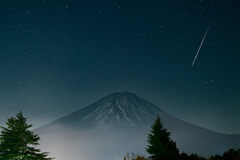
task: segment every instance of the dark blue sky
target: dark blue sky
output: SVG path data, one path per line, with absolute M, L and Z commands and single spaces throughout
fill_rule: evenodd
M 163 110 L 172 115 L 185 121 L 219 132 L 240 134 L 240 128 L 238 124 L 240 120 L 240 29 L 240 3 L 236 0 L 221 1 L 215 0 L 184 0 L 180 1 L 172 0 L 164 1 L 160 0 L 148 1 L 138 0 L 134 1 L 124 0 L 40 0 L 36 1 L 30 0 L 0 0 L 0 56 L 0 126 L 5 126 L 6 118 L 13 116 L 21 110 L 34 128 L 66 115 L 90 104 L 111 93 L 127 90 L 155 104 Z M 193 67 L 191 67 L 194 58 L 209 24 L 212 18 L 212 22 L 197 58 Z

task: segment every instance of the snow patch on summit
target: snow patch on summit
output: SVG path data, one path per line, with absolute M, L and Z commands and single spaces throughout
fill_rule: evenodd
M 123 118 L 130 124 L 134 126 L 135 126 L 135 125 L 132 120 L 128 118 L 126 112 L 125 111 L 121 106 L 118 101 L 118 99 L 116 99 L 116 103 L 117 107 L 122 111 L 119 113 L 123 114 Z M 118 119 L 120 120 L 119 116 Z

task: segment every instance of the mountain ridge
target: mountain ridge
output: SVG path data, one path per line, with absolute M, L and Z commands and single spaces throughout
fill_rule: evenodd
M 113 126 L 115 125 L 138 126 L 149 126 L 149 121 L 153 122 L 156 116 L 156 114 L 153 118 L 152 113 L 155 111 L 166 113 L 157 107 L 153 104 L 143 99 L 138 97 L 134 94 L 126 91 L 122 92 L 116 92 L 108 95 L 102 98 L 94 103 L 76 111 L 68 115 L 51 122 L 46 125 L 52 124 L 57 122 L 58 124 L 62 123 L 63 124 L 67 123 L 72 120 L 72 127 L 79 125 L 79 127 L 87 123 L 88 127 L 93 127 L 93 123 L 96 122 L 98 123 L 94 126 L 100 129 L 109 128 L 105 125 Z M 133 114 L 135 118 L 129 118 Z M 151 105 L 150 109 L 144 106 L 148 106 Z M 47 125 L 42 126 L 38 128 L 40 128 Z M 81 125 L 80 123 L 81 120 Z

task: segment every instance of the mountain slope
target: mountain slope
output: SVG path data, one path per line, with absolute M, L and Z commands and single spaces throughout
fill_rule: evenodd
M 73 113 L 57 120 L 42 127 L 49 127 L 61 129 L 62 128 L 66 129 L 70 128 L 75 130 L 76 129 L 105 129 L 118 126 L 129 126 L 148 127 L 152 124 L 154 119 L 156 118 L 157 114 L 160 114 L 161 118 L 168 121 L 180 121 L 169 115 L 154 105 L 139 97 L 134 94 L 127 92 L 123 92 L 119 93 L 114 93 L 107 96 L 89 106 L 88 106 Z

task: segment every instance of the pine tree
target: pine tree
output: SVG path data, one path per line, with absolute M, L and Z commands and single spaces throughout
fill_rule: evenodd
M 151 130 L 149 135 L 148 136 L 148 141 L 149 145 L 148 146 L 146 149 L 149 154 L 153 156 L 156 160 L 162 160 L 169 159 L 167 160 L 176 159 L 179 157 L 179 151 L 176 146 L 176 143 L 171 140 L 170 137 L 170 132 L 169 132 L 164 128 L 159 116 L 158 114 L 157 118 L 152 126 L 151 125 L 152 130 Z
M 1 126 L 2 130 L 0 136 L 0 160 L 30 160 L 50 160 L 54 158 L 45 158 L 48 156 L 48 152 L 39 153 L 41 149 L 35 149 L 34 145 L 35 146 L 40 144 L 38 142 L 40 139 L 40 137 L 27 129 L 33 126 L 26 123 L 27 119 L 27 118 L 23 117 L 22 112 L 21 112 L 16 115 L 16 119 L 15 117 L 8 118 L 8 120 L 6 123 L 8 127 L 6 128 Z

